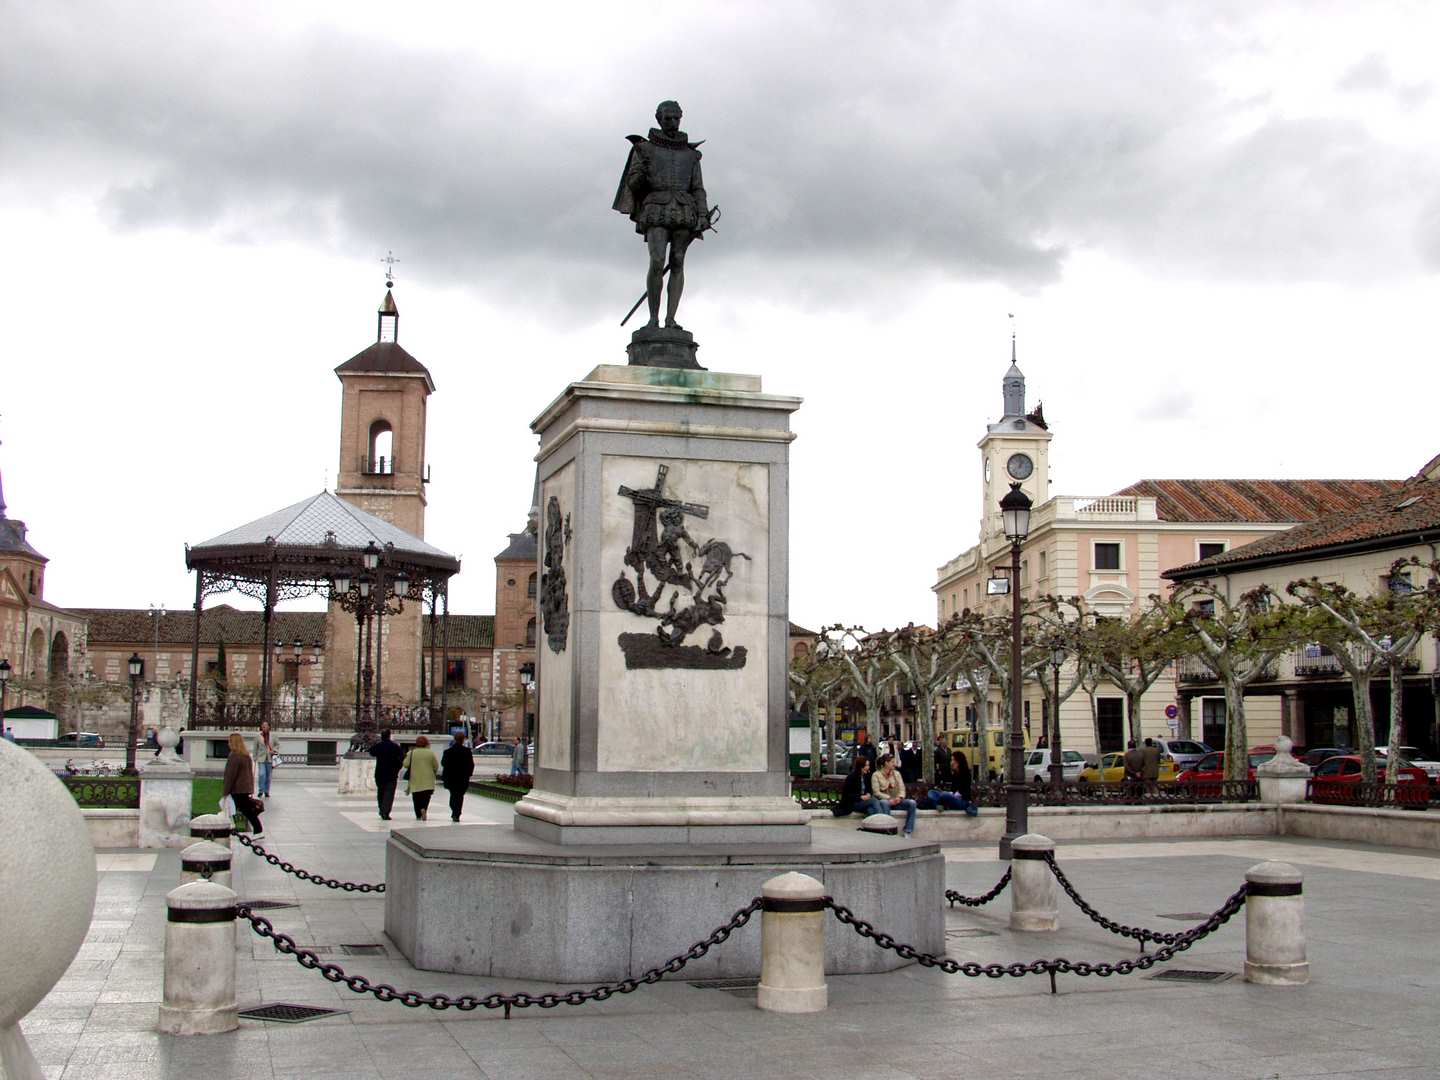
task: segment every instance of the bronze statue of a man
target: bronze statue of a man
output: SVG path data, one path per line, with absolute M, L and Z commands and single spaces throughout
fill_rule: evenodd
M 659 328 L 659 306 L 664 274 L 669 272 L 665 328 L 681 329 L 675 318 L 684 285 L 684 260 L 689 245 L 711 226 L 711 215 L 701 173 L 699 143 L 691 143 L 679 126 L 683 114 L 678 102 L 667 100 L 658 105 L 655 116 L 659 127 L 650 129 L 648 136 L 627 136 L 632 145 L 612 208 L 629 216 L 648 245 L 650 262 L 646 281 L 649 316 L 648 329 Z

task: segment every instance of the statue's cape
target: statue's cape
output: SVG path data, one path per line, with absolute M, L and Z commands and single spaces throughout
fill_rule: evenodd
M 680 137 L 675 140 L 665 139 L 658 129 L 651 128 L 650 137 L 633 134 L 626 136 L 631 145 L 619 182 L 612 208 L 633 218 L 637 210 L 632 193 L 626 184 L 626 178 L 629 173 L 638 145 L 651 141 L 661 145 L 683 145 L 699 153 L 698 148 L 706 140 L 690 143 L 683 132 L 679 133 Z M 661 138 L 655 139 L 658 134 Z

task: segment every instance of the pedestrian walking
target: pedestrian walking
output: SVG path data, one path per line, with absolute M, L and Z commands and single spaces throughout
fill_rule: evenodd
M 269 721 L 261 721 L 254 759 L 257 772 L 257 794 L 259 798 L 269 798 L 271 777 L 274 755 L 274 748 L 271 738 Z
M 919 747 L 911 742 L 906 742 L 901 750 L 899 757 L 899 771 L 907 785 L 919 781 L 922 773 L 922 756 Z
M 410 751 L 405 756 L 402 763 L 408 783 L 407 788 L 411 796 L 416 820 L 427 821 L 428 807 L 434 792 L 440 762 L 429 746 L 428 737 L 421 733 Z
M 1142 776 L 1146 794 L 1157 794 L 1160 769 L 1161 751 L 1152 738 L 1146 737 L 1142 751 L 1143 759 Z
M 466 736 L 464 730 L 453 733 L 452 743 L 444 752 L 441 759 L 442 779 L 448 792 L 452 821 L 459 823 L 465 796 L 474 770 L 473 752 L 466 744 Z
M 391 730 L 383 729 L 380 733 L 380 740 L 370 747 L 369 753 L 376 759 L 375 778 L 379 816 L 383 820 L 390 820 L 392 807 L 404 755 L 402 748 L 391 739 Z
M 222 803 L 227 796 L 233 801 L 236 811 L 242 815 L 250 825 L 253 840 L 265 839 L 260 815 L 263 807 L 253 796 L 255 788 L 255 775 L 254 764 L 243 736 L 236 732 L 230 734 L 228 741 L 229 751 L 222 780 L 221 799 Z
M 908 798 L 905 782 L 896 769 L 895 756 L 889 752 L 880 757 L 880 767 L 871 777 L 871 791 L 876 799 L 887 805 L 889 809 L 901 809 L 907 812 L 902 834 L 906 837 L 912 836 L 915 827 L 917 806 L 915 800 Z
M 4 727 L 3 736 L 5 740 L 14 743 L 18 743 L 11 726 Z
M 868 730 L 861 727 L 856 734 L 856 742 L 854 753 L 855 757 L 864 757 L 869 763 L 872 773 L 877 759 L 877 748 L 869 739 Z

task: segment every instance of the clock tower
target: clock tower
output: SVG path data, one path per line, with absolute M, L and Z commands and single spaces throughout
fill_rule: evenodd
M 1025 410 L 1025 379 L 1015 360 L 1015 342 L 1012 335 L 1012 362 L 1002 381 L 1004 411 L 1000 420 L 987 426 L 987 434 L 977 443 L 981 453 L 982 485 L 982 507 L 980 536 L 983 543 L 1001 531 L 999 503 L 1012 482 L 1019 482 L 1022 489 L 1037 507 L 1049 499 L 1048 445 L 1052 437 L 1046 426 L 1040 408 L 1028 414 Z

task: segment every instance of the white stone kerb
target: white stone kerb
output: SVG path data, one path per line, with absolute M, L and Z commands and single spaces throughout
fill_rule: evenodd
M 766 880 L 762 886 L 762 896 L 767 899 L 812 900 L 820 900 L 826 896 L 825 886 L 818 880 L 808 875 L 792 871 Z

